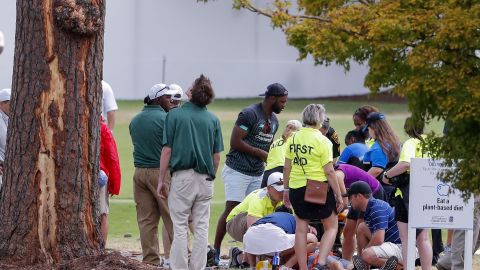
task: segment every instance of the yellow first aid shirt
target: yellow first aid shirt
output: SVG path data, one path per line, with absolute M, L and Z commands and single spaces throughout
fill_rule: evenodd
M 321 181 L 328 181 L 323 168 L 328 163 L 333 161 L 332 142 L 317 129 L 306 127 L 302 128 L 288 139 L 286 148 L 285 157 L 291 160 L 292 167 L 289 179 L 289 188 L 298 188 L 306 186 L 306 180 L 309 179 Z M 303 165 L 304 172 L 302 169 Z
M 267 158 L 265 170 L 269 170 L 280 166 L 284 166 L 285 158 L 285 149 L 286 143 L 282 138 L 276 140 L 271 144 Z
M 278 206 L 282 205 L 282 202 L 277 203 L 277 205 L 272 205 L 272 201 L 268 195 L 267 188 L 258 189 L 252 192 L 238 205 L 234 208 L 232 210 L 226 219 L 227 222 L 234 218 L 237 215 L 241 213 L 246 213 L 251 216 L 261 218 L 273 213 Z

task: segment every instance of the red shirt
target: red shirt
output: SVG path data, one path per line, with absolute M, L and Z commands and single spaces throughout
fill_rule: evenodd
M 101 125 L 100 156 L 100 168 L 105 172 L 108 177 L 108 194 L 118 195 L 120 191 L 121 181 L 121 175 L 119 159 L 118 153 L 114 137 L 107 124 L 106 125 L 102 120 Z

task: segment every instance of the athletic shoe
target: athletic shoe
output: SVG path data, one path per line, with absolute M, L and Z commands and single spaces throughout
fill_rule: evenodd
M 352 261 L 354 265 L 356 270 L 368 270 L 367 266 L 361 257 L 362 256 L 356 255 L 355 254 L 352 258 Z
M 397 266 L 398 262 L 398 258 L 395 256 L 391 256 L 393 257 L 388 258 L 386 262 L 384 264 L 380 269 L 381 270 L 395 270 Z
M 242 252 L 238 247 L 234 247 L 229 250 L 229 258 L 230 256 L 229 263 L 229 268 L 235 268 L 240 267 L 240 263 L 237 258 L 239 254 L 242 254 Z
M 218 264 L 219 263 L 215 264 L 215 258 L 216 250 L 212 248 L 209 245 L 207 255 L 207 260 L 206 267 L 208 267 L 217 266 Z

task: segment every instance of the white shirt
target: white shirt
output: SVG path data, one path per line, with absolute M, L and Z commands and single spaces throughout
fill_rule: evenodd
M 5 152 L 7 135 L 8 121 L 9 117 L 2 111 L 0 109 L 0 160 L 2 163 L 5 159 Z
M 102 116 L 105 122 L 107 121 L 107 112 L 118 110 L 118 108 L 114 95 L 113 91 L 110 85 L 106 82 L 102 80 L 103 97 L 102 98 Z

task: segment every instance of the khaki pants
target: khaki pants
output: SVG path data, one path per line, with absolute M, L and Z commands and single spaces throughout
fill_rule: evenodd
M 226 225 L 226 229 L 229 235 L 235 240 L 239 242 L 243 242 L 243 237 L 248 229 L 247 222 L 247 214 L 245 211 L 244 213 L 240 213 L 238 214 L 229 221 L 228 221 Z
M 156 191 L 158 183 L 159 172 L 159 168 L 135 168 L 133 180 L 134 180 L 134 199 L 136 204 L 137 220 L 140 232 L 140 236 L 143 256 L 143 261 L 150 264 L 159 265 L 160 261 L 159 252 L 158 227 L 160 217 L 161 217 L 171 240 L 173 237 L 173 229 L 168 207 L 167 199 L 162 199 L 158 196 Z M 168 172 L 167 175 L 168 179 L 166 179 L 168 186 L 170 179 L 170 175 Z
M 207 181 L 208 175 L 197 173 L 192 169 L 175 172 L 172 177 L 171 188 L 168 199 L 168 203 L 173 224 L 174 236 L 170 255 L 171 268 L 177 270 L 184 270 L 205 269 L 207 258 L 208 232 L 210 211 L 210 202 L 213 195 L 213 181 Z M 187 238 L 189 216 L 191 216 L 194 234 L 194 241 L 189 265 L 188 261 Z

